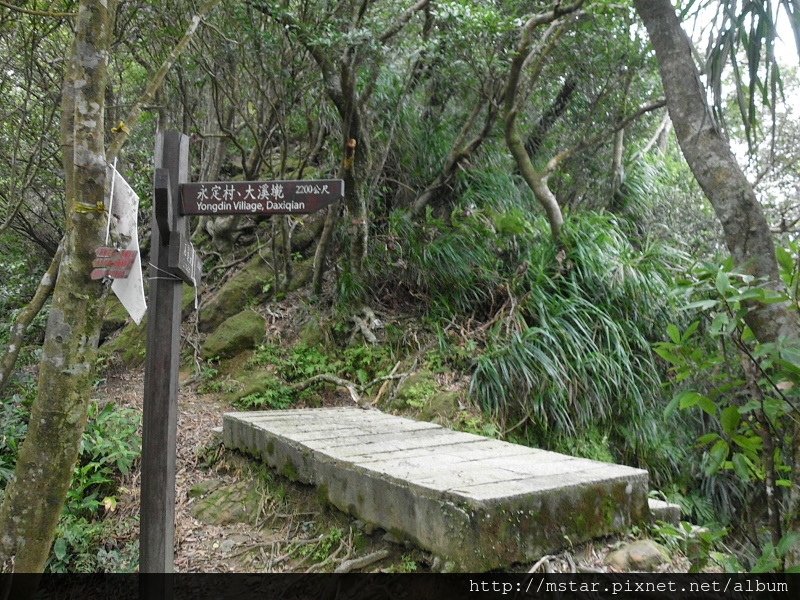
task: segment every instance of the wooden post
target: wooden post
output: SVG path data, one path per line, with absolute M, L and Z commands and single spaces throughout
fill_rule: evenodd
M 148 323 L 144 391 L 140 531 L 140 573 L 172 573 L 174 568 L 176 437 L 182 281 L 169 271 L 169 244 L 179 239 L 186 227 L 185 217 L 180 216 L 175 204 L 170 210 L 169 203 L 178 203 L 180 184 L 188 182 L 188 136 L 175 132 L 165 132 L 157 137 L 155 161 L 158 176 L 154 180 L 154 201 L 150 259 L 149 318 Z M 147 578 L 148 589 L 140 589 L 140 598 L 157 599 L 171 597 L 171 578 Z
M 144 390 L 140 524 L 140 573 L 172 573 L 174 569 L 176 438 L 182 282 L 198 286 L 203 270 L 198 256 L 190 241 L 187 215 L 220 214 L 306 214 L 321 209 L 344 195 L 344 182 L 340 180 L 188 183 L 188 136 L 175 132 L 159 133 L 156 143 L 150 264 L 150 288 Z M 164 600 L 172 597 L 172 578 L 163 577 L 140 579 L 140 599 L 145 600 Z

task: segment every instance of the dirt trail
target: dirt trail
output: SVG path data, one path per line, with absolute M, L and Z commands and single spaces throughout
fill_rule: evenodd
M 352 561 L 385 554 L 383 561 L 374 561 L 391 570 L 416 570 L 424 566 L 422 554 L 377 537 L 362 535 L 363 526 L 337 511 L 318 505 L 313 489 L 270 476 L 266 467 L 254 475 L 257 463 L 223 448 L 213 429 L 222 426 L 222 413 L 236 409 L 218 400 L 213 394 L 198 395 L 191 386 L 181 386 L 177 428 L 175 566 L 176 572 L 301 572 L 358 566 Z M 219 489 L 240 491 L 256 510 L 250 510 L 245 522 L 210 524 L 195 517 L 192 510 L 208 492 Z M 110 373 L 98 392 L 102 400 L 141 410 L 143 394 L 143 372 L 137 371 Z M 134 469 L 122 482 L 123 489 L 115 513 L 116 518 L 132 517 L 139 514 L 140 472 Z M 402 564 L 396 568 L 389 565 L 393 560 Z

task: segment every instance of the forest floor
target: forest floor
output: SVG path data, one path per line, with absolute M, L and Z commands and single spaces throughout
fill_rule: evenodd
M 177 432 L 175 567 L 177 572 L 384 572 L 428 572 L 435 562 L 428 553 L 360 522 L 319 501 L 313 487 L 298 484 L 272 473 L 267 467 L 239 453 L 225 449 L 214 429 L 222 426 L 222 414 L 235 409 L 212 394 L 198 394 L 193 385 L 183 385 L 180 393 Z M 631 537 L 597 540 L 542 559 L 535 565 L 516 565 L 514 571 L 563 572 L 612 572 L 617 570 L 602 563 L 607 554 L 635 538 Z M 97 391 L 101 400 L 141 410 L 143 391 L 143 374 L 141 370 L 111 370 Z M 136 469 L 126 476 L 115 511 L 109 518 L 134 519 L 139 513 L 140 472 Z M 665 572 L 685 572 L 688 567 L 687 559 L 673 549 L 671 558 L 652 570 Z M 208 498 L 216 498 L 225 508 L 199 513 L 199 506 Z

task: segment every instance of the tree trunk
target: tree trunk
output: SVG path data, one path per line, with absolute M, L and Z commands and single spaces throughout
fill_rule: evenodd
M 116 1 L 81 0 L 76 22 L 75 39 L 63 89 L 61 130 L 66 186 L 66 233 L 62 260 L 47 325 L 39 376 L 37 400 L 32 407 L 28 434 L 20 450 L 14 477 L 7 487 L 0 513 L 0 568 L 17 572 L 40 572 L 44 569 L 71 479 L 87 414 L 102 313 L 103 285 L 89 278 L 95 249 L 102 245 L 106 220 L 103 210 L 106 193 L 106 160 L 104 144 L 104 101 L 107 81 L 106 62 L 111 41 Z
M 692 56 L 692 47 L 669 0 L 634 0 L 635 7 L 647 29 L 658 60 L 669 112 L 682 152 L 694 175 L 712 205 L 723 228 L 727 246 L 737 266 L 750 275 L 765 278 L 769 287 L 776 290 L 782 289 L 773 241 L 766 220 L 752 188 L 741 169 L 708 106 L 705 92 Z M 745 320 L 760 342 L 772 342 L 781 337 L 800 338 L 796 317 L 785 303 L 765 304 L 755 303 Z

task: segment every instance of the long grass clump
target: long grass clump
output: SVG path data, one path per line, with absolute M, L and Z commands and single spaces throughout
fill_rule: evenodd
M 684 260 L 680 254 L 666 250 L 651 240 L 634 247 L 611 216 L 583 213 L 567 220 L 560 245 L 535 235 L 536 242 L 524 245 L 528 267 L 522 277 L 518 277 L 511 292 L 515 301 L 493 328 L 485 351 L 478 357 L 470 392 L 479 405 L 511 430 L 524 422 L 529 441 L 557 448 L 560 443 L 589 431 L 600 432 L 616 458 L 636 463 L 674 461 L 668 454 L 675 449 L 663 443 L 664 430 L 652 424 L 662 422 L 661 371 L 650 347 L 676 315 L 671 304 L 673 271 Z

